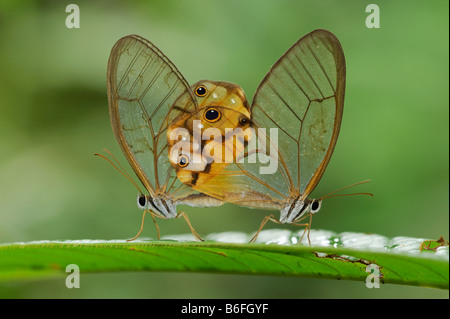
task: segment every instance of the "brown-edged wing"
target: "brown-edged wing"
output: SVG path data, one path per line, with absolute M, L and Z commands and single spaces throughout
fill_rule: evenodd
M 175 172 L 168 159 L 168 155 L 166 133 L 169 123 L 179 115 L 196 109 L 197 105 L 189 89 L 188 83 L 177 69 L 163 53 L 149 41 L 137 35 L 131 35 L 121 38 L 114 46 L 109 57 L 107 76 L 108 98 L 111 123 L 116 138 L 129 163 L 151 196 L 155 196 L 160 193 L 170 193 L 177 194 L 172 196 L 175 201 L 191 194 L 192 190 L 184 186 L 177 180 Z M 183 99 L 178 98 L 183 95 Z

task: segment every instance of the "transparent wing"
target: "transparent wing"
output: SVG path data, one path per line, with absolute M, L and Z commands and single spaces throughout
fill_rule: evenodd
M 343 111 L 345 84 L 345 61 L 342 48 L 337 38 L 327 30 L 316 30 L 305 36 L 292 46 L 274 65 L 265 77 L 256 91 L 251 109 L 252 121 L 259 127 L 278 129 L 278 146 L 280 154 L 280 158 L 284 161 L 289 184 L 292 192 L 297 192 L 304 199 L 311 193 L 321 178 L 333 152 L 339 132 Z M 277 188 L 283 189 L 285 185 L 272 185 Z
M 114 133 L 128 161 L 139 178 L 151 195 L 162 192 L 175 192 L 178 197 L 183 197 L 191 191 L 177 180 L 175 172 L 169 161 L 168 156 L 166 132 L 169 123 L 181 114 L 195 110 L 197 106 L 187 83 L 181 74 L 163 53 L 149 41 L 136 35 L 130 35 L 119 40 L 112 49 L 108 64 L 107 84 L 108 88 L 108 97 L 111 121 Z

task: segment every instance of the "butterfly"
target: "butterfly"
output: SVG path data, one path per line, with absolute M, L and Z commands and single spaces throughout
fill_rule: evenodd
M 197 101 L 197 97 L 182 75 L 168 58 L 154 45 L 149 41 L 137 35 L 130 35 L 119 39 L 112 49 L 108 62 L 107 73 L 107 90 L 111 124 L 115 136 L 126 158 L 148 194 L 144 194 L 141 190 L 137 200 L 138 207 L 144 210 L 140 232 L 131 240 L 139 236 L 143 228 L 146 213 L 150 213 L 157 229 L 158 239 L 160 238 L 159 229 L 155 217 L 166 219 L 181 217 L 185 219 L 195 237 L 201 239 L 192 226 L 185 212 L 177 212 L 176 207 L 179 204 L 204 207 L 214 207 L 224 203 L 220 200 L 198 192 L 180 182 L 173 167 L 169 161 L 167 140 L 166 136 L 168 125 L 184 114 L 195 112 L 201 107 Z
M 176 170 L 178 178 L 186 185 L 200 192 L 223 201 L 248 207 L 280 210 L 280 218 L 275 218 L 273 214 L 265 217 L 252 241 L 254 241 L 261 230 L 269 220 L 279 223 L 288 223 L 306 227 L 300 242 L 308 229 L 308 240 L 312 216 L 320 210 L 323 199 L 331 194 L 313 200 L 309 196 L 320 180 L 331 158 L 339 133 L 343 114 L 346 74 L 345 57 L 339 40 L 329 31 L 320 29 L 307 34 L 299 40 L 275 63 L 259 85 L 250 106 L 241 88 L 235 84 L 211 81 L 199 81 L 194 89 L 200 89 L 199 103 L 206 107 L 195 111 L 186 113 L 171 124 L 168 133 L 169 148 L 178 146 L 169 159 Z M 220 141 L 208 140 L 208 136 L 196 139 L 193 132 L 196 127 L 193 123 L 202 128 L 215 128 L 223 134 L 224 128 L 249 127 L 253 129 L 249 134 L 240 134 L 240 142 L 229 143 L 226 136 Z M 232 149 L 231 156 L 232 161 L 205 153 L 205 148 L 211 149 L 210 143 L 217 145 L 222 144 L 222 149 Z M 246 107 L 236 110 L 221 106 L 221 101 L 230 99 L 229 95 L 239 90 L 239 103 Z M 186 131 L 177 139 L 171 133 L 182 126 Z M 306 223 L 299 223 L 309 216 L 310 220 Z M 255 165 L 255 155 L 260 161 Z M 189 146 L 185 152 L 182 146 Z

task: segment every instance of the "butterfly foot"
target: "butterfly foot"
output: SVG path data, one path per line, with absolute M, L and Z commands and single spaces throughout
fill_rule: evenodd
M 191 223 L 188 217 L 185 212 L 179 211 L 176 217 L 176 218 L 183 217 L 188 225 L 191 231 L 194 236 L 198 241 L 202 242 L 204 241 L 199 235 L 196 231 L 191 224 Z

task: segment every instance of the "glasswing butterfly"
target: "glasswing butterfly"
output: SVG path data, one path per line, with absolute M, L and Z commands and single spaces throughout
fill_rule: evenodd
M 199 107 L 196 96 L 182 75 L 166 56 L 155 46 L 149 41 L 137 35 L 130 35 L 119 39 L 112 49 L 107 67 L 107 90 L 111 124 L 115 136 L 123 152 L 129 163 L 148 193 L 144 195 L 141 191 L 137 199 L 138 207 L 144 210 L 140 232 L 133 239 L 137 238 L 143 229 L 144 218 L 147 212 L 151 214 L 159 235 L 159 230 L 155 217 L 166 219 L 180 217 L 184 217 L 194 236 L 201 239 L 191 225 L 185 213 L 181 212 L 177 213 L 176 206 L 182 204 L 193 206 L 218 206 L 224 203 L 216 198 L 202 194 L 183 184 L 177 178 L 175 170 L 169 161 L 167 139 L 166 135 L 169 124 L 187 112 L 195 112 Z

